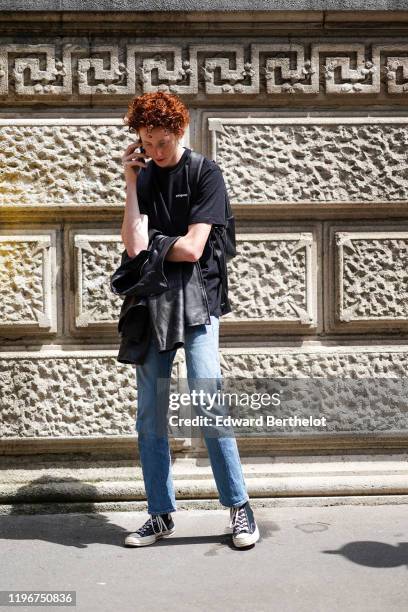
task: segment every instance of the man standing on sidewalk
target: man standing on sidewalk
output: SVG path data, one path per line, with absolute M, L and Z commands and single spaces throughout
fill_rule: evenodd
M 128 146 L 122 158 L 126 183 L 126 201 L 122 232 L 122 239 L 129 257 L 133 257 L 148 246 L 148 229 L 155 228 L 164 231 L 164 218 L 169 235 L 180 236 L 167 253 L 166 260 L 174 262 L 200 262 L 210 316 L 210 323 L 185 327 L 185 350 L 188 381 L 203 379 L 221 380 L 221 373 L 219 356 L 219 317 L 223 314 L 221 306 L 222 280 L 209 240 L 212 224 L 225 225 L 225 185 L 221 171 L 215 162 L 204 159 L 194 199 L 187 208 L 188 195 L 182 187 L 191 150 L 180 145 L 180 141 L 189 122 L 189 113 L 183 102 L 173 94 L 159 92 L 144 94 L 135 98 L 130 104 L 126 119 L 127 125 L 138 134 L 139 140 Z M 175 493 L 171 473 L 171 458 L 168 436 L 156 435 L 157 429 L 158 379 L 170 377 L 176 350 L 159 352 L 153 336 L 144 363 L 136 366 L 138 401 L 136 427 L 141 461 L 150 517 L 141 528 L 126 537 L 125 545 L 142 546 L 154 543 L 159 538 L 171 535 L 175 530 L 171 514 L 176 511 Z M 221 504 L 229 508 L 234 546 L 243 547 L 254 544 L 259 538 L 259 532 L 249 502 L 235 436 L 204 437 Z M 143 158 L 150 158 L 152 185 L 144 185 L 142 190 L 138 178 L 142 168 L 148 167 Z

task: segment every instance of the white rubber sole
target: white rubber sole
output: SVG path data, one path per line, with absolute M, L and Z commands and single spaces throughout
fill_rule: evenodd
M 172 528 L 174 529 L 162 533 L 142 538 L 139 536 L 132 534 L 128 535 L 125 540 L 125 546 L 132 546 L 137 547 L 150 545 L 154 543 L 159 539 L 169 537 L 174 534 L 176 528 Z
M 242 535 L 237 538 L 232 537 L 234 538 L 233 539 L 234 546 L 239 547 L 237 548 L 249 546 L 257 542 L 258 541 L 260 536 L 259 531 L 257 525 L 256 528 L 253 534 L 248 534 Z

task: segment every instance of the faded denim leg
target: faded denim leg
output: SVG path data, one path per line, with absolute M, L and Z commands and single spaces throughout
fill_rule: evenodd
M 201 381 L 206 387 L 205 392 L 210 390 L 215 394 L 221 387 L 222 377 L 219 358 L 219 318 L 211 315 L 211 325 L 202 325 L 186 327 L 185 348 L 187 375 L 190 392 Z M 240 506 L 249 500 L 244 479 L 240 458 L 236 440 L 231 429 L 229 435 L 216 437 L 204 434 L 204 438 L 208 451 L 209 458 L 219 495 L 219 502 L 226 507 Z M 218 413 L 222 414 L 222 409 Z
M 152 337 L 146 359 L 144 364 L 136 366 L 136 373 L 138 396 L 138 406 L 136 424 L 140 457 L 148 505 L 148 514 L 162 514 L 176 511 L 176 501 L 171 469 L 171 457 L 168 436 L 165 425 L 167 420 L 168 402 L 168 392 L 163 394 L 163 389 L 158 387 L 158 379 L 170 379 L 172 365 L 177 350 L 160 353 Z

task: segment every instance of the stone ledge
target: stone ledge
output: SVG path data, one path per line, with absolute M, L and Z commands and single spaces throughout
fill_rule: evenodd
M 280 0 L 254 0 L 250 2 L 243 0 L 236 0 L 232 2 L 225 0 L 185 0 L 181 3 L 177 0 L 151 0 L 148 4 L 139 0 L 42 0 L 39 4 L 38 0 L 2 0 L 2 11 L 30 11 L 41 12 L 49 10 L 58 12 L 67 11 L 84 12 L 88 11 L 97 12 L 152 12 L 159 11 L 164 12 L 223 11 L 229 12 L 246 11 L 282 11 L 286 12 L 303 10 L 310 11 L 347 11 L 362 10 L 366 11 L 375 10 L 404 10 L 408 9 L 406 0 L 349 0 L 342 2 L 331 0 L 291 0 L 287 3 Z
M 310 497 L 408 495 L 408 470 L 406 453 L 384 456 L 374 456 L 300 457 L 289 457 L 277 460 L 266 457 L 246 458 L 241 461 L 250 497 L 256 499 Z M 59 468 L 50 463 L 24 470 L 12 469 L 0 471 L 0 504 L 13 507 L 12 511 L 18 513 L 21 504 L 34 508 L 43 508 L 44 504 L 59 505 L 65 508 L 84 507 L 88 508 L 95 503 L 124 504 L 145 503 L 144 487 L 140 466 L 123 463 L 117 467 L 111 464 L 96 467 Z M 181 503 L 194 500 L 208 508 L 208 502 L 219 504 L 216 487 L 208 460 L 177 459 L 173 465 L 173 478 L 177 499 Z
M 303 497 L 251 498 L 251 507 L 256 508 L 309 507 L 358 506 L 403 505 L 408 504 L 408 495 L 382 495 L 356 496 Z M 10 505 L 0 503 L 0 515 L 18 515 L 76 513 L 95 514 L 110 512 L 147 512 L 147 502 L 125 501 L 117 502 L 79 503 L 14 504 Z M 220 510 L 220 505 L 217 499 L 201 499 L 199 500 L 177 500 L 177 510 Z
M 138 447 L 136 435 L 118 436 L 120 435 L 94 438 L 85 436 L 68 438 L 13 438 L 0 440 L 0 454 L 4 470 L 7 464 L 13 468 L 17 455 L 19 467 L 23 464 L 32 465 L 34 459 L 37 465 L 45 465 L 54 458 L 58 465 L 72 465 L 71 469 L 76 469 L 84 462 L 92 460 L 92 468 L 97 467 L 101 461 L 114 461 L 117 467 L 121 461 L 138 460 Z M 237 436 L 237 443 L 241 457 L 251 457 L 304 456 L 311 453 L 316 456 L 345 453 L 377 453 L 380 448 L 382 453 L 395 453 L 404 452 L 407 447 L 407 433 L 388 434 L 378 433 L 356 435 L 352 434 L 340 434 L 326 435 L 322 434 L 302 436 L 244 437 Z M 174 458 L 195 461 L 199 461 L 208 457 L 206 448 L 194 438 L 170 438 L 169 442 Z

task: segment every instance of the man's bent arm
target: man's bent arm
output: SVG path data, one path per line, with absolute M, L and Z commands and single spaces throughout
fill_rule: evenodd
M 165 258 L 166 260 L 175 262 L 182 261 L 187 261 L 194 262 L 200 260 L 211 229 L 211 224 L 205 223 L 195 223 L 188 226 L 188 232 L 185 236 L 181 236 L 173 245 L 169 250 Z
M 125 210 L 121 232 L 121 236 L 126 250 L 129 257 L 134 257 L 142 250 L 148 248 L 148 215 L 140 213 L 137 197 L 136 181 L 126 181 L 126 197 Z

